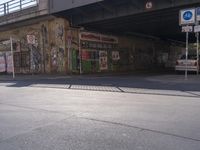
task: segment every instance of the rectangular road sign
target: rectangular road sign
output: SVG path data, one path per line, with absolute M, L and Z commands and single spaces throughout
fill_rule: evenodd
M 193 32 L 193 26 L 183 26 L 182 28 L 182 32 Z
M 195 32 L 200 32 L 200 25 L 196 25 L 198 26 L 194 26 L 194 32 L 197 33 Z
M 196 9 L 195 8 L 191 8 L 191 9 L 180 10 L 180 18 L 178 19 L 180 19 L 179 23 L 180 25 L 184 25 L 195 24 L 196 18 Z
M 27 43 L 30 44 L 35 44 L 36 43 L 36 39 L 35 35 L 27 35 Z
M 196 10 L 196 20 L 199 21 L 200 21 L 200 8 L 199 6 Z

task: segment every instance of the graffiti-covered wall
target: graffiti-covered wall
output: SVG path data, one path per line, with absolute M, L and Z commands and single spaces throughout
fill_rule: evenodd
M 47 19 L 36 24 L 29 25 L 14 29 L 8 31 L 0 32 L 0 41 L 6 40 L 12 37 L 16 42 L 18 46 L 17 49 L 14 49 L 14 55 L 15 69 L 17 73 L 66 73 L 68 68 L 67 69 L 67 65 L 66 32 L 69 27 L 68 23 L 65 19 L 59 18 Z
M 119 37 L 119 49 L 121 49 L 121 54 L 122 54 L 126 57 L 120 56 L 124 58 L 121 59 L 122 68 L 132 70 L 159 69 L 174 68 L 177 59 L 181 52 L 183 48 L 181 44 L 175 43 L 173 43 L 169 41 L 164 41 L 157 38 L 153 39 L 141 37 L 127 36 L 122 36 L 124 37 Z M 127 68 L 123 67 L 127 66 Z M 127 65 L 122 65 L 125 64 Z
M 66 40 L 66 32 L 68 28 L 68 25 L 66 21 L 62 19 L 59 19 L 55 20 L 49 21 L 49 41 L 50 49 L 49 53 L 50 59 L 50 64 L 51 72 L 55 72 L 55 73 L 59 72 L 61 73 L 67 71 L 67 57 Z

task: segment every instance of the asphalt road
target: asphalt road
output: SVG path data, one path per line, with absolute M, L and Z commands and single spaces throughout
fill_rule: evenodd
M 116 77 L 84 77 L 78 78 L 36 79 L 5 80 L 0 80 L 0 150 L 200 150 L 200 82 L 199 78 L 197 79 L 186 81 L 181 78 L 174 76 L 157 77 L 153 76 L 120 76 Z

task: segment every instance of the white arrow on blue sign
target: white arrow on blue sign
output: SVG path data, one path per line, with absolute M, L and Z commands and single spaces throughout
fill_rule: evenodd
M 195 24 L 196 14 L 195 8 L 190 8 L 192 9 L 188 9 L 182 10 L 180 12 L 180 25 L 184 25 Z

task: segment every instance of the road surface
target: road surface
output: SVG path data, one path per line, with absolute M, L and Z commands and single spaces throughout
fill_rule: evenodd
M 131 76 L 119 76 L 115 77 L 94 77 L 46 79 L 39 79 L 4 80 L 0 80 L 0 150 L 200 150 L 200 87 L 199 80 L 183 81 L 168 77 L 162 78 L 163 77 Z

